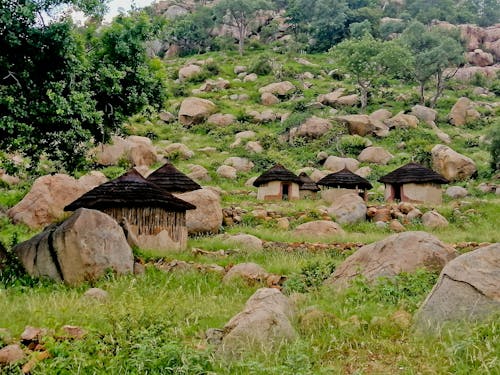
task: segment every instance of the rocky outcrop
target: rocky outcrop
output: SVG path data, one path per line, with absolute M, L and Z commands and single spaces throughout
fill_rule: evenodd
M 186 222 L 189 234 L 210 233 L 217 233 L 222 225 L 223 214 L 219 195 L 208 189 L 201 189 L 181 194 L 174 194 L 179 198 L 196 206 L 196 209 L 186 211 Z
M 449 262 L 443 269 L 435 286 L 426 299 L 416 316 L 416 323 L 418 327 L 425 329 L 438 330 L 445 322 L 462 320 L 477 321 L 500 312 L 500 244 L 496 243 L 486 247 L 480 248 L 462 255 Z
M 40 177 L 36 179 L 29 193 L 16 205 L 7 211 L 7 215 L 15 222 L 25 224 L 32 228 L 40 228 L 47 225 L 64 216 L 64 207 L 95 187 L 107 181 L 105 176 L 100 172 L 91 172 L 77 180 L 70 176 L 63 174 L 48 175 Z
M 118 274 L 133 273 L 133 254 L 122 229 L 114 219 L 99 211 L 81 208 L 60 225 L 50 228 L 29 240 L 17 245 L 14 249 L 26 271 L 33 277 L 45 277 L 58 281 L 63 281 L 70 285 L 76 285 L 88 281 L 94 281 L 101 277 L 110 270 Z
M 433 169 L 444 176 L 447 180 L 454 181 L 465 180 L 473 176 L 477 170 L 475 163 L 470 158 L 458 153 L 447 146 L 443 145 L 436 145 L 431 150 Z
M 180 123 L 186 126 L 189 126 L 200 123 L 204 121 L 212 114 L 216 111 L 216 105 L 212 102 L 208 100 L 194 97 L 190 97 L 185 99 L 182 101 L 178 116 Z
M 341 288 L 348 286 L 349 282 L 361 275 L 369 281 L 374 281 L 380 277 L 393 277 L 403 272 L 413 272 L 421 268 L 434 271 L 439 271 L 451 260 L 457 256 L 456 251 L 450 246 L 444 244 L 436 237 L 425 232 L 406 232 L 390 236 L 383 240 L 362 247 L 344 261 L 325 283 Z
M 466 55 L 467 61 L 471 64 L 476 66 L 483 67 L 493 65 L 494 61 L 494 58 L 492 54 L 484 51 L 480 49 L 476 49 L 472 52 L 468 52 Z
M 253 352 L 257 350 L 267 351 L 286 341 L 294 340 L 296 337 L 296 333 L 291 323 L 295 313 L 293 305 L 287 297 L 282 294 L 279 290 L 271 288 L 263 288 L 256 291 L 252 297 L 248 300 L 243 311 L 234 316 L 223 328 L 221 344 L 218 350 L 222 354 L 230 356 L 236 356 Z

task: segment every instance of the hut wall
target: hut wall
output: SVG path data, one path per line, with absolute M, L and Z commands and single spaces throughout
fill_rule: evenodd
M 289 184 L 288 200 L 295 200 L 300 199 L 299 184 L 295 183 L 276 181 L 271 181 L 271 182 L 261 185 L 258 189 L 257 199 L 262 200 L 282 200 L 282 184 Z
M 397 188 L 394 185 L 390 184 L 385 184 L 384 197 L 385 201 L 391 202 L 394 201 L 396 193 L 395 189 Z
M 112 208 L 104 210 L 105 213 L 113 217 L 116 221 L 120 223 L 126 220 L 128 228 L 141 249 L 156 250 L 162 252 L 172 250 L 182 250 L 186 248 L 187 242 L 186 212 L 171 212 L 161 208 L 146 207 L 144 208 Z
M 362 190 L 356 189 L 333 188 L 325 188 L 327 189 L 321 191 L 321 198 L 328 203 L 332 203 L 337 200 L 344 195 L 349 194 L 359 194 L 363 192 Z
M 402 185 L 401 190 L 401 200 L 408 202 L 419 203 L 442 204 L 442 191 L 440 185 L 430 183 L 420 184 L 410 183 Z

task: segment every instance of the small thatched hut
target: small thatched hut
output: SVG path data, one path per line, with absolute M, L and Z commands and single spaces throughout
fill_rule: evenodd
M 448 183 L 448 180 L 438 173 L 417 163 L 412 162 L 405 165 L 380 178 L 378 181 L 385 184 L 385 201 L 393 201 L 397 200 L 401 201 L 417 203 L 421 203 L 442 204 L 442 191 L 440 185 Z
M 367 198 L 367 190 L 373 189 L 370 182 L 364 178 L 352 172 L 349 169 L 345 168 L 340 171 L 329 174 L 317 182 L 317 185 L 328 187 L 329 200 L 334 200 L 347 193 L 356 193 L 366 200 Z
M 258 187 L 258 194 L 257 198 L 260 200 L 295 200 L 300 199 L 300 195 L 299 188 L 301 184 L 300 178 L 290 171 L 285 168 L 281 165 L 278 164 L 265 172 L 254 181 L 253 185 Z
M 307 199 L 305 198 L 314 199 L 317 197 L 317 192 L 321 190 L 318 186 L 305 172 L 301 172 L 298 177 L 299 177 L 302 183 L 299 188 L 300 196 L 301 199 Z
M 85 194 L 64 208 L 65 211 L 73 211 L 82 207 L 101 211 L 111 216 L 119 223 L 124 225 L 129 239 L 141 248 L 159 250 L 180 250 L 186 248 L 187 242 L 186 211 L 197 207 L 176 197 L 150 182 L 140 175 L 136 170 L 132 169 L 118 178 L 98 186 Z
M 174 165 L 168 162 L 147 177 L 147 181 L 151 182 L 158 186 L 164 190 L 170 193 L 183 193 L 196 190 L 201 189 L 201 186 L 176 168 Z

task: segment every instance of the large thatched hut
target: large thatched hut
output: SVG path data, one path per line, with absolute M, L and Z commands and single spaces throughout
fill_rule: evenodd
M 301 172 L 298 176 L 302 183 L 299 188 L 300 198 L 303 199 L 315 199 L 317 196 L 317 192 L 321 190 L 318 186 L 305 172 Z
M 442 204 L 442 190 L 440 185 L 448 183 L 448 180 L 438 173 L 419 164 L 411 162 L 399 168 L 380 178 L 378 181 L 385 184 L 385 201 L 397 201 L 395 200 L 417 203 L 421 203 Z
M 300 193 L 299 188 L 301 184 L 300 178 L 290 171 L 285 168 L 281 165 L 277 164 L 256 179 L 253 184 L 254 186 L 258 187 L 258 193 L 257 198 L 260 200 L 295 200 L 300 199 Z
M 82 207 L 101 211 L 111 216 L 125 228 L 129 239 L 143 249 L 165 250 L 180 250 L 186 248 L 187 242 L 186 211 L 197 207 L 176 197 L 147 180 L 134 169 L 117 178 L 98 186 L 65 207 L 64 211 L 73 211 Z
M 201 189 L 201 186 L 186 175 L 180 171 L 172 164 L 172 163 L 168 162 L 147 177 L 147 181 L 151 182 L 163 189 L 165 191 L 172 193 L 183 193 L 196 190 Z
M 350 193 L 356 193 L 366 200 L 367 198 L 367 190 L 373 189 L 370 182 L 364 178 L 352 172 L 349 169 L 345 168 L 337 172 L 329 174 L 317 182 L 317 185 L 324 186 L 327 190 L 327 194 L 323 194 L 329 196 L 329 200 L 333 200 L 337 199 L 341 196 Z

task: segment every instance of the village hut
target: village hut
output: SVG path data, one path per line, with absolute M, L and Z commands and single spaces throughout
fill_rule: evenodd
M 129 241 L 144 249 L 149 249 L 162 251 L 171 250 L 181 250 L 186 248 L 187 240 L 186 211 L 197 207 L 176 197 L 147 180 L 134 169 L 133 169 L 118 178 L 100 185 L 86 193 L 63 209 L 67 211 L 74 211 L 82 207 L 101 211 L 111 216 L 124 227 Z
M 147 177 L 147 181 L 153 183 L 164 190 L 170 193 L 183 193 L 196 190 L 201 189 L 201 186 L 176 168 L 172 163 L 168 162 Z
M 301 184 L 301 181 L 299 177 L 281 165 L 277 164 L 256 179 L 253 184 L 254 186 L 258 187 L 258 193 L 257 198 L 260 200 L 296 200 L 300 199 L 300 193 L 299 188 Z
M 405 165 L 380 178 L 378 181 L 385 184 L 385 201 L 400 201 L 418 203 L 442 204 L 442 190 L 440 185 L 450 182 L 438 173 L 417 163 L 412 162 Z
M 361 196 L 366 202 L 367 198 L 367 190 L 373 189 L 370 182 L 364 178 L 352 172 L 349 169 L 345 168 L 337 172 L 329 174 L 317 182 L 317 185 L 323 186 L 327 188 L 327 192 L 323 195 L 328 195 L 329 199 L 326 199 L 332 201 L 339 198 L 342 195 L 355 193 Z
M 299 192 L 301 200 L 302 199 L 315 199 L 317 196 L 317 192 L 321 190 L 315 182 L 304 172 L 302 172 L 298 176 L 302 183 L 299 188 Z

